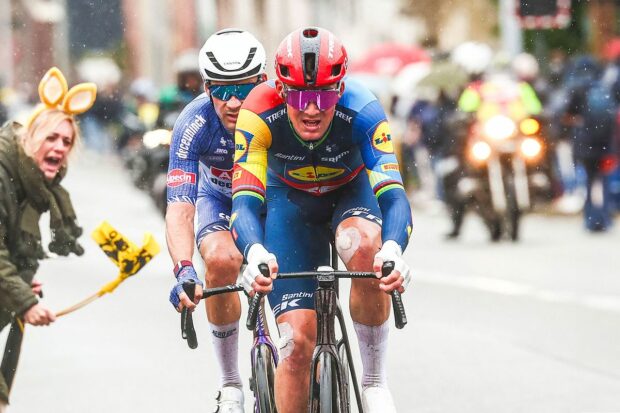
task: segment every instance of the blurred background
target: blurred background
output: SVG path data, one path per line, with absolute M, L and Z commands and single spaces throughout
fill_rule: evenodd
M 230 26 L 250 30 L 266 47 L 270 78 L 275 48 L 287 33 L 303 25 L 320 25 L 340 37 L 349 52 L 349 76 L 359 78 L 384 103 L 405 185 L 414 213 L 414 232 L 406 256 L 413 270 L 413 288 L 404 296 L 411 323 L 390 341 L 389 369 L 394 397 L 402 412 L 620 412 L 620 272 L 614 258 L 620 249 L 620 232 L 614 224 L 620 210 L 620 117 L 620 0 L 103 0 L 0 0 L 0 120 L 24 120 L 36 102 L 38 81 L 50 66 L 59 66 L 71 84 L 89 80 L 98 84 L 97 104 L 80 119 L 85 147 L 66 179 L 86 235 L 104 218 L 137 242 L 145 231 L 152 231 L 164 250 L 140 275 L 141 281 L 129 280 L 120 292 L 47 329 L 29 329 L 13 395 L 14 412 L 168 411 L 212 404 L 210 393 L 217 388 L 204 316 L 197 320 L 201 349 L 191 353 L 178 335 L 178 317 L 165 299 L 172 284 L 163 224 L 170 132 L 181 109 L 203 90 L 197 62 L 197 51 L 214 31 Z M 85 258 L 45 260 L 40 272 L 49 305 L 61 308 L 110 279 L 114 270 L 94 244 L 84 236 Z M 187 398 L 172 394 L 170 387 L 183 377 Z M 242 349 L 242 373 L 248 377 L 248 359 Z M 242 348 L 249 348 L 250 334 L 242 333 Z M 115 397 L 98 397 L 102 387 Z

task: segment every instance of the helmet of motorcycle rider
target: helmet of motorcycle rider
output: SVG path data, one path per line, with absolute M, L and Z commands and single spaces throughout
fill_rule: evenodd
M 202 77 L 205 82 L 216 81 L 238 81 L 265 74 L 266 54 L 263 45 L 249 32 L 233 28 L 227 28 L 219 31 L 210 36 L 199 51 L 199 66 Z
M 472 41 L 463 43 L 456 47 L 451 54 L 451 61 L 463 68 L 469 76 L 475 76 L 482 75 L 487 69 L 491 63 L 493 58 L 493 51 L 487 44 Z
M 519 53 L 513 60 L 511 66 L 512 70 L 514 74 L 519 80 L 530 81 L 536 79 L 539 73 L 539 65 L 535 57 L 528 53 Z
M 321 87 L 337 83 L 345 76 L 347 69 L 347 52 L 341 42 L 334 34 L 327 30 L 319 27 L 306 27 L 298 29 L 287 35 L 277 48 L 275 60 L 275 71 L 280 81 L 291 87 Z

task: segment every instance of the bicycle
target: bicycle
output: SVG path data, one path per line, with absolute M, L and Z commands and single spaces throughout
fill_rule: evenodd
M 318 271 L 290 273 L 279 273 L 277 279 L 316 278 L 318 283 L 315 295 L 315 309 L 317 316 L 317 341 L 312 358 L 308 411 L 312 413 L 350 413 L 349 374 L 351 375 L 358 411 L 363 412 L 360 390 L 354 366 L 351 362 L 352 356 L 344 319 L 338 299 L 337 285 L 340 278 L 364 278 L 377 279 L 374 272 L 358 272 L 338 271 L 330 268 L 330 271 Z M 391 293 L 396 327 L 402 329 L 407 323 L 405 311 L 401 296 L 397 290 Z M 250 329 L 255 328 L 254 320 L 258 317 L 262 294 L 255 294 L 250 303 L 246 326 Z M 394 262 L 385 262 L 382 268 L 383 277 L 389 275 L 394 267 Z M 340 326 L 341 338 L 336 341 L 335 318 L 337 318 Z M 264 276 L 268 276 L 269 272 L 265 265 L 259 267 Z M 337 260 L 333 254 L 332 263 Z
M 275 372 L 278 362 L 278 354 L 275 346 L 270 336 L 263 305 L 256 307 L 256 321 L 253 329 L 253 344 L 251 350 L 251 367 L 252 375 L 250 379 L 250 388 L 254 395 L 254 413 L 277 413 L 275 404 L 274 389 Z M 198 344 L 193 322 L 192 313 L 184 308 L 181 315 L 181 322 L 182 338 L 186 340 L 191 349 L 197 348 Z M 243 284 L 232 284 L 227 286 L 204 289 L 202 299 L 221 294 L 244 291 Z M 184 283 L 183 287 L 190 300 L 194 299 L 195 284 L 192 280 Z

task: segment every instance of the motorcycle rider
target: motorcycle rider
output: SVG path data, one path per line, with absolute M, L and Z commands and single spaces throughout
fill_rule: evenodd
M 161 90 L 159 98 L 159 112 L 155 127 L 170 129 L 174 124 L 177 117 L 186 105 L 203 92 L 203 80 L 204 76 L 197 70 L 196 63 L 197 50 L 191 49 L 183 52 L 174 60 L 174 71 L 176 79 L 176 83 Z
M 198 61 L 205 92 L 187 105 L 175 123 L 171 145 L 167 185 L 166 235 L 169 252 L 174 264 L 174 274 L 177 281 L 170 293 L 170 302 L 180 312 L 184 307 L 193 310 L 201 298 L 203 284 L 192 265 L 193 237 L 206 266 L 206 286 L 211 287 L 227 285 L 236 281 L 242 260 L 229 232 L 234 144 L 233 133 L 242 102 L 250 91 L 265 79 L 265 50 L 259 41 L 249 32 L 236 29 L 224 29 L 209 37 L 200 51 Z M 239 297 L 235 294 L 223 294 L 205 300 L 216 358 L 219 364 L 222 388 L 217 397 L 219 412 L 243 412 L 242 383 L 238 368 L 238 339 L 240 311 Z M 192 303 L 183 289 L 183 283 L 191 279 L 196 283 L 195 298 Z M 197 227 L 194 228 L 194 215 L 197 215 Z
M 526 82 L 515 80 L 503 67 L 503 56 L 495 56 L 497 66 L 494 73 L 478 74 L 462 93 L 458 102 L 458 107 L 461 112 L 470 114 L 472 121 L 470 130 L 473 131 L 476 123 L 482 123 L 496 115 L 503 114 L 514 121 L 518 121 L 541 113 L 542 106 L 533 88 Z M 491 240 L 496 241 L 500 239 L 502 234 L 501 216 L 493 209 L 489 191 L 478 189 L 471 192 L 475 208 L 489 229 Z M 459 63 L 466 68 L 472 61 L 476 61 L 475 66 L 481 66 L 480 59 L 472 58 L 472 53 L 476 50 L 472 48 L 466 53 L 458 53 Z M 488 67 L 491 63 L 492 54 L 488 53 L 483 54 L 488 57 Z M 518 235 L 516 229 L 511 235 L 515 240 Z
M 451 55 L 452 62 L 464 70 L 468 77 L 469 82 L 457 101 L 457 110 L 447 117 L 445 130 L 449 132 L 449 138 L 442 147 L 442 160 L 438 163 L 437 172 L 443 183 L 445 194 L 445 201 L 449 211 L 452 225 L 451 231 L 446 235 L 446 239 L 455 239 L 459 236 L 468 206 L 472 206 L 475 211 L 479 214 L 488 228 L 492 241 L 498 241 L 501 235 L 501 227 L 500 220 L 492 210 L 483 206 L 488 204 L 485 193 L 480 191 L 472 191 L 464 184 L 471 175 L 466 158 L 467 143 L 474 118 L 476 113 L 474 109 L 463 108 L 463 97 L 468 95 L 479 96 L 480 90 L 484 82 L 484 76 L 492 60 L 493 54 L 491 48 L 487 44 L 476 42 L 466 42 L 455 48 Z

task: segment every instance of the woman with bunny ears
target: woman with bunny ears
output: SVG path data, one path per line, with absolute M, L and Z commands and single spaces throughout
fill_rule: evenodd
M 9 121 L 0 130 L 0 330 L 12 322 L 11 330 L 0 375 L 0 413 L 4 412 L 16 366 L 24 323 L 40 326 L 49 324 L 55 320 L 54 314 L 46 307 L 38 302 L 37 296 L 41 291 L 41 284 L 33 279 L 40 260 L 47 257 L 41 245 L 39 220 L 42 213 L 50 211 L 51 240 L 48 250 L 59 255 L 82 254 L 84 249 L 76 242 L 82 231 L 76 222 L 76 218 L 68 193 L 59 183 L 66 174 L 68 157 L 79 141 L 79 128 L 73 115 L 83 113 L 91 107 L 96 97 L 96 85 L 89 83 L 80 84 L 68 90 L 67 83 L 59 69 L 53 67 L 45 75 L 39 85 L 40 105 L 34 110 L 25 126 Z

